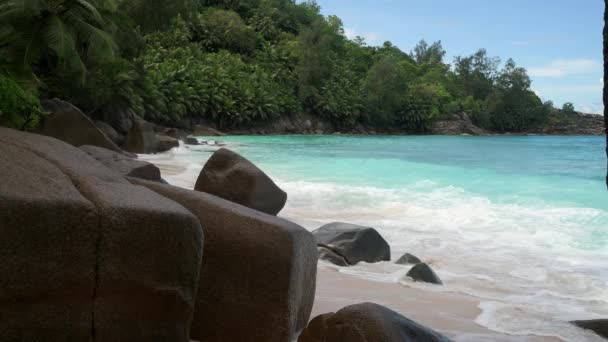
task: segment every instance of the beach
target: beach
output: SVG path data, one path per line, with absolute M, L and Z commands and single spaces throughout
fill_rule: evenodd
M 600 164 L 594 172 L 594 147 L 601 151 L 601 138 L 515 137 L 440 137 L 436 138 L 398 137 L 228 137 L 199 146 L 182 146 L 164 154 L 141 155 L 140 159 L 155 163 L 170 184 L 191 189 L 207 159 L 222 145 L 238 152 L 266 171 L 288 195 L 287 205 L 278 216 L 299 224 L 310 231 L 335 220 L 375 227 L 389 243 L 393 262 L 405 252 L 413 253 L 431 266 L 443 281 L 444 286 L 417 283 L 405 276 L 410 267 L 387 262 L 340 267 L 319 261 L 317 291 L 312 317 L 360 302 L 374 302 L 388 307 L 415 321 L 442 332 L 457 341 L 600 341 L 599 337 L 570 325 L 569 320 L 600 318 L 608 314 L 608 270 L 605 264 L 608 240 L 605 229 L 608 217 L 601 187 Z M 580 166 L 564 168 L 560 161 L 570 164 L 574 158 Z

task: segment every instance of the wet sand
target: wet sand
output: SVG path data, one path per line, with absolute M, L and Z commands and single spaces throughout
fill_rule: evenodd
M 376 282 L 355 277 L 341 273 L 329 267 L 320 266 L 318 270 L 316 296 L 311 319 L 322 313 L 334 312 L 345 306 L 365 302 L 372 302 L 386 306 L 419 323 L 432 328 L 441 332 L 457 341 L 560 341 L 560 339 L 535 336 L 513 336 L 497 333 L 479 325 L 474 321 L 482 311 L 478 308 L 479 301 L 471 296 L 442 292 L 428 291 L 393 283 Z

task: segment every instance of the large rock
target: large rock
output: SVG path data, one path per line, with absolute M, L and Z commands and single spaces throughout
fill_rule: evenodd
M 92 157 L 103 164 L 107 167 L 119 173 L 124 176 L 139 178 L 158 182 L 162 182 L 161 173 L 158 167 L 150 163 L 132 158 L 116 152 L 98 147 L 85 145 L 80 147 L 80 149 L 86 152 Z
M 466 113 L 462 112 L 462 113 L 453 114 L 448 119 L 435 122 L 432 126 L 430 130 L 432 134 L 445 135 L 483 135 L 488 133 L 474 124 Z
M 193 135 L 196 136 L 224 136 L 225 134 L 213 128 L 207 126 L 201 125 L 195 125 L 193 129 Z
M 120 108 L 112 106 L 104 106 L 98 110 L 93 113 L 95 117 L 111 126 L 120 134 L 125 135 L 129 132 L 136 116 L 132 110 L 128 109 Z
M 7 341 L 189 341 L 188 333 L 193 311 L 202 254 L 202 232 L 198 219 L 181 206 L 143 187 L 135 186 L 79 149 L 52 138 L 0 128 L 0 259 L 0 336 Z
M 91 119 L 70 103 L 56 99 L 51 100 L 43 101 L 43 108 L 51 114 L 46 116 L 43 123 L 36 133 L 52 137 L 68 143 L 77 147 L 84 145 L 93 145 L 119 152 L 123 151 L 95 125 Z
M 113 127 L 106 123 L 102 121 L 95 122 L 95 123 L 98 129 L 102 131 L 110 140 L 118 146 L 120 146 L 124 144 L 125 137 L 118 133 Z
M 390 246 L 375 229 L 347 223 L 339 223 L 337 222 L 328 224 L 314 231 L 313 233 L 319 246 L 330 250 L 337 255 L 345 259 L 349 265 L 354 265 L 360 262 L 365 262 L 372 263 L 390 260 Z M 325 260 L 332 262 L 333 258 L 329 258 Z
M 295 334 L 305 327 L 311 312 L 315 293 L 317 254 L 314 239 L 310 233 L 298 225 L 279 218 L 256 211 L 209 194 L 141 180 L 133 179 L 133 183 L 143 185 L 181 204 L 197 216 L 202 223 L 205 236 L 205 252 L 202 265 L 194 317 L 191 330 L 192 339 L 203 341 L 262 341 L 291 342 Z
M 597 320 L 589 320 L 573 321 L 572 323 L 584 329 L 593 331 L 600 336 L 604 337 L 604 338 L 608 339 L 608 319 L 599 319 Z
M 157 152 L 164 152 L 172 149 L 173 148 L 179 147 L 179 141 L 175 138 L 168 136 L 163 135 L 159 135 L 157 136 L 158 142 Z
M 205 165 L 196 182 L 195 190 L 209 193 L 225 199 L 274 216 L 284 207 L 288 195 L 278 187 L 266 174 L 245 158 L 225 148 L 221 149 L 215 152 Z
M 200 145 L 199 140 L 193 137 L 186 137 L 184 141 L 186 145 Z
M 298 342 L 407 342 L 446 342 L 451 340 L 441 334 L 423 326 L 385 307 L 371 303 L 364 303 L 346 307 L 335 313 L 321 315 L 312 320 L 308 326 L 299 337 Z
M 426 282 L 433 284 L 441 285 L 443 284 L 440 279 L 432 269 L 432 268 L 425 263 L 417 263 L 406 275 L 416 281 Z
M 144 154 L 156 153 L 158 151 L 159 143 L 153 124 L 138 117 L 135 117 L 127 136 L 127 140 L 124 147 L 126 150 L 133 153 Z

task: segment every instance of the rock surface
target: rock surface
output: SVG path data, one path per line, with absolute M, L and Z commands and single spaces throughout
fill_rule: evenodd
M 201 125 L 195 125 L 193 129 L 193 135 L 198 136 L 224 136 L 225 134 L 213 128 L 207 126 Z
M 212 155 L 205 165 L 196 182 L 195 190 L 208 193 L 271 215 L 276 215 L 285 205 L 288 195 L 282 190 L 261 170 L 245 158 L 225 148 L 221 148 Z
M 175 138 L 168 136 L 163 135 L 157 135 L 158 143 L 156 152 L 163 152 L 171 150 L 173 148 L 179 147 L 179 141 Z
M 433 284 L 441 285 L 443 284 L 440 279 L 432 269 L 432 268 L 425 263 L 417 263 L 407 274 L 407 276 L 412 278 L 413 280 L 418 281 L 425 282 Z
M 398 259 L 395 263 L 398 264 L 403 265 L 414 264 L 418 264 L 423 262 L 420 259 L 413 255 L 409 253 L 406 253 Z
M 198 219 L 180 205 L 145 188 L 132 185 L 119 174 L 109 169 L 79 149 L 53 138 L 0 128 L 0 209 L 0 254 L 2 261 L 0 269 L 0 337 L 8 341 L 189 341 L 188 331 L 193 310 L 202 254 L 202 232 Z
M 558 110 L 549 120 L 549 122 L 542 128 L 530 130 L 530 133 L 553 135 L 604 135 L 604 119 L 602 115 L 578 113 L 566 114 Z
M 584 329 L 593 331 L 600 336 L 608 339 L 608 319 L 599 319 L 597 320 L 589 320 L 573 321 L 572 323 Z
M 118 146 L 120 146 L 124 144 L 125 137 L 117 132 L 113 127 L 106 123 L 102 121 L 96 121 L 95 124 L 99 130 L 100 130 L 114 143 Z
M 465 134 L 472 135 L 481 135 L 488 134 L 488 132 L 484 130 L 473 124 L 473 123 L 466 113 L 462 112 L 457 114 L 452 115 L 449 119 L 435 122 L 431 128 L 431 133 L 441 135 L 461 135 Z
M 383 306 L 371 303 L 364 303 L 346 307 L 335 313 L 321 315 L 312 320 L 308 326 L 299 337 L 298 342 L 418 342 L 446 342 L 451 340 L 441 334 L 423 326 Z
M 132 158 L 109 150 L 94 146 L 85 145 L 79 148 L 84 151 L 105 166 L 119 173 L 124 176 L 139 178 L 158 182 L 162 182 L 161 173 L 158 167 L 150 163 Z
M 200 283 L 191 333 L 192 339 L 203 341 L 271 341 L 290 342 L 307 323 L 311 312 L 315 294 L 317 255 L 314 239 L 310 233 L 300 226 L 282 219 L 256 211 L 209 194 L 141 180 L 133 179 L 134 183 L 146 186 L 156 192 L 181 204 L 197 216 L 202 223 L 205 237 L 204 256 L 200 276 Z
M 331 262 L 332 263 L 339 266 L 349 266 L 348 261 L 342 256 L 334 252 L 330 249 L 325 247 L 319 247 L 321 246 L 317 247 L 319 259 Z
M 198 145 L 201 143 L 199 143 L 198 139 L 192 137 L 188 137 L 183 141 L 188 145 Z
M 156 153 L 158 150 L 159 141 L 154 130 L 154 124 L 146 121 L 136 116 L 129 130 L 124 148 L 128 151 L 133 153 L 144 154 Z
M 338 222 L 328 224 L 314 231 L 313 232 L 318 246 L 326 248 L 344 259 L 350 265 L 354 265 L 360 262 L 365 262 L 372 263 L 390 260 L 390 246 L 375 229 L 347 223 L 339 223 Z M 335 258 L 324 259 L 331 262 Z
M 101 147 L 122 153 L 122 150 L 94 124 L 92 120 L 70 103 L 56 99 L 43 101 L 43 105 L 44 109 L 51 113 L 45 118 L 43 123 L 36 133 L 52 137 L 68 143 L 76 147 L 84 145 L 92 145 Z

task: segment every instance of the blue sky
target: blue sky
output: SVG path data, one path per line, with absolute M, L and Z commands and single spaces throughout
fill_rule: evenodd
M 600 0 L 512 0 L 506 1 L 484 0 L 316 0 L 325 15 L 334 14 L 342 19 L 347 37 L 364 36 L 369 45 L 379 45 L 388 40 L 405 51 L 410 51 L 421 38 L 430 42 L 440 40 L 447 52 L 447 61 L 451 62 L 455 55 L 470 55 L 480 48 L 486 48 L 491 56 L 498 56 L 505 60 L 510 57 L 527 69 L 533 81 L 532 88 L 545 100 L 553 100 L 558 107 L 565 102 L 573 102 L 577 110 L 588 112 L 599 112 L 603 111 L 602 98 L 602 35 L 604 3 Z

